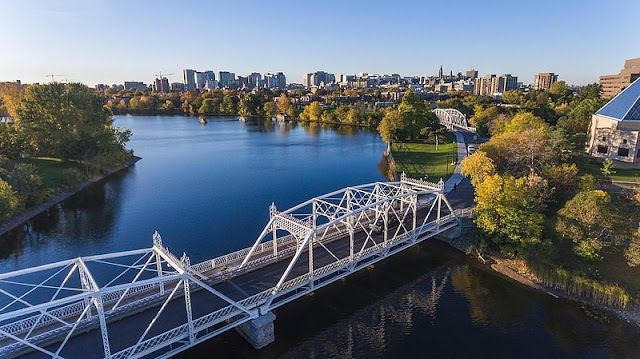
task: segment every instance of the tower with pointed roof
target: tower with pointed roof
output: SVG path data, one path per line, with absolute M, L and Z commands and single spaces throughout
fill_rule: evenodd
M 590 155 L 601 158 L 608 158 L 624 162 L 635 163 L 640 167 L 640 81 L 639 78 L 601 108 L 592 116 L 589 133 L 589 146 L 587 150 Z
M 439 71 L 438 79 L 439 77 L 439 79 L 443 79 L 443 69 L 441 64 Z

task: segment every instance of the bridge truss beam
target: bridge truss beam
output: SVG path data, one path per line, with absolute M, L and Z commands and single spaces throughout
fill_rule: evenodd
M 283 212 L 271 205 L 269 222 L 251 247 L 193 265 L 185 254 L 179 259 L 163 245 L 161 236 L 155 232 L 151 248 L 81 258 L 0 274 L 0 357 L 13 357 L 35 350 L 55 359 L 82 353 L 83 357 L 93 356 L 111 358 L 168 357 L 268 312 L 295 299 L 409 247 L 414 244 L 457 225 L 456 214 L 443 194 L 444 182 L 434 183 L 408 178 L 403 174 L 399 182 L 379 182 L 346 188 L 311 199 Z M 229 280 L 281 261 L 287 263 L 286 268 L 260 290 L 240 295 L 242 288 L 228 289 L 236 284 Z M 93 353 L 78 350 L 86 340 L 102 344 L 100 348 L 92 346 Z M 130 327 L 124 336 L 118 325 L 126 318 Z
M 452 130 L 455 127 L 464 129 L 470 131 L 475 132 L 476 128 L 468 126 L 468 123 L 465 115 L 458 110 L 449 108 L 445 109 L 435 108 L 437 109 L 432 110 L 439 120 L 440 124 Z

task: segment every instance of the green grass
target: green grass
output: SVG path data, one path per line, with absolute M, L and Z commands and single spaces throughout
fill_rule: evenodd
M 392 144 L 392 152 L 397 168 L 398 173 L 404 172 L 409 176 L 413 178 L 424 178 L 429 181 L 434 182 L 438 182 L 441 178 L 445 181 L 451 176 L 455 168 L 455 164 L 450 164 L 457 159 L 457 145 L 455 142 L 455 137 L 453 133 L 447 133 L 444 139 L 440 139 L 438 151 L 435 150 L 435 144 L 432 139 L 426 143 L 423 141 L 415 141 L 406 143 Z
M 64 161 L 58 158 L 42 157 L 36 157 L 24 159 L 21 162 L 33 164 L 37 169 L 37 171 L 46 185 L 50 187 L 59 187 L 62 180 L 65 170 L 71 168 L 81 168 L 78 163 L 74 162 Z
M 580 174 L 591 174 L 595 177 L 601 177 L 602 173 L 600 170 L 603 164 L 595 159 L 584 156 L 574 156 L 573 160 L 580 170 Z M 609 176 L 611 180 L 616 181 L 633 182 L 640 183 L 640 169 L 625 169 L 617 168 L 614 161 L 614 169 L 616 173 Z

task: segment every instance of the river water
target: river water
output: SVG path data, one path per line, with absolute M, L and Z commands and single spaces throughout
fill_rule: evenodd
M 129 145 L 143 159 L 134 166 L 84 191 L 0 238 L 0 273 L 81 256 L 150 247 L 152 233 L 158 229 L 170 251 L 179 256 L 185 251 L 194 263 L 251 245 L 268 220 L 268 207 L 273 201 L 281 211 L 315 196 L 348 186 L 384 180 L 377 166 L 385 147 L 376 133 L 352 128 L 324 128 L 316 124 L 299 124 L 250 121 L 244 123 L 232 118 L 217 118 L 202 126 L 196 118 L 151 116 L 116 116 L 115 125 L 132 129 L 134 135 Z M 276 342 L 259 351 L 254 350 L 233 331 L 225 333 L 180 355 L 184 357 L 221 356 L 226 358 L 435 357 L 640 357 L 640 329 L 600 311 L 538 292 L 498 276 L 452 249 L 436 241 L 428 241 L 276 310 Z

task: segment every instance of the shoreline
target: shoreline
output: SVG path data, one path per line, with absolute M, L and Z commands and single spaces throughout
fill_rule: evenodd
M 640 327 L 640 312 L 637 306 L 631 303 L 627 308 L 617 308 L 594 302 L 588 299 L 569 294 L 565 291 L 544 285 L 540 281 L 535 275 L 528 270 L 521 260 L 512 260 L 503 258 L 499 254 L 489 253 L 485 253 L 483 258 L 479 253 L 474 253 L 470 248 L 472 240 L 466 233 L 458 238 L 452 239 L 441 235 L 434 237 L 438 240 L 467 255 L 473 257 L 487 270 L 499 276 L 505 277 L 535 290 L 540 291 L 558 299 L 570 300 L 578 304 L 586 305 L 610 314 L 612 314 L 621 319 Z
M 134 155 L 133 157 L 120 166 L 113 168 L 95 177 L 88 179 L 80 184 L 72 191 L 64 191 L 51 198 L 45 202 L 40 204 L 33 208 L 12 217 L 4 224 L 0 226 L 0 236 L 1 236 L 23 224 L 29 220 L 81 191 L 86 188 L 122 170 L 129 168 L 143 158 Z

